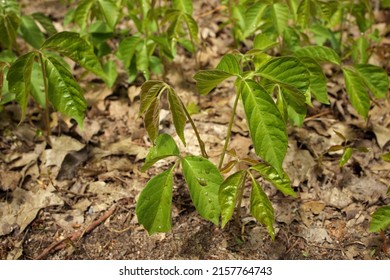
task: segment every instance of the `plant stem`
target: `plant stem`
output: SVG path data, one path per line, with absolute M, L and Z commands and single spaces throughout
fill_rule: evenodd
M 237 107 L 240 96 L 240 91 L 235 91 L 237 92 L 236 97 L 233 108 L 229 123 L 226 137 L 225 142 L 220 159 L 218 167 L 219 169 L 222 167 L 226 151 L 227 151 L 228 146 L 231 135 L 231 131 L 233 126 L 233 124 L 235 117 Z
M 202 156 L 205 158 L 208 158 L 208 156 L 206 152 L 204 142 L 201 140 L 200 135 L 196 127 L 196 126 L 184 104 L 180 98 L 177 99 L 179 99 L 185 114 L 193 129 L 195 134 L 198 141 Z
M 41 66 L 43 79 L 44 84 L 45 100 L 44 116 L 44 120 L 46 132 L 46 139 L 49 144 L 51 144 L 50 138 L 51 132 L 50 125 L 49 108 L 50 102 L 49 104 L 48 81 L 46 75 L 46 67 L 43 60 L 43 55 L 40 51 L 39 53 L 39 58 Z
M 237 203 L 236 207 L 237 211 L 236 210 L 235 220 L 238 226 L 239 225 L 240 225 L 241 207 L 242 200 L 244 188 L 245 188 L 245 183 L 247 175 L 249 171 L 247 171 L 243 176 L 241 180 L 242 180 L 239 185 L 240 187 L 239 192 L 237 198 Z

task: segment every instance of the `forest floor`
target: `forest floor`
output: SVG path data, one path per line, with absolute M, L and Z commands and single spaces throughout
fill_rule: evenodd
M 92 79 L 82 82 L 89 105 L 84 130 L 80 131 L 70 120 L 52 114 L 51 147 L 36 132 L 41 126 L 41 112 L 32 105 L 25 121 L 19 125 L 20 111 L 16 104 L 8 104 L 0 115 L 0 259 L 216 259 L 390 259 L 390 252 L 386 249 L 390 230 L 383 235 L 369 232 L 370 215 L 379 207 L 390 203 L 387 193 L 390 183 L 390 164 L 383 161 L 380 156 L 390 148 L 390 104 L 387 99 L 374 104 L 367 122 L 358 116 L 347 99 L 340 75 L 335 75 L 329 84 L 330 106 L 315 103 L 302 127 L 289 127 L 289 147 L 284 166 L 291 179 L 299 198 L 286 197 L 266 184 L 265 189 L 275 208 L 276 239 L 272 241 L 264 227 L 256 222 L 248 212 L 249 196 L 245 192 L 241 212 L 241 223 L 232 222 L 222 229 L 201 218 L 195 210 L 180 172 L 175 175 L 173 198 L 172 231 L 150 236 L 138 222 L 135 213 L 137 198 L 148 180 L 155 174 L 169 165 L 163 160 L 144 174 L 140 170 L 151 144 L 138 114 L 141 79 L 129 85 L 125 79 L 118 81 L 112 90 Z M 166 76 L 167 81 L 175 88 L 186 104 L 195 103 L 201 111 L 193 115 L 211 160 L 216 163 L 221 152 L 234 99 L 233 81 L 227 81 L 207 96 L 198 97 L 192 77 L 196 70 L 194 58 L 180 50 Z M 200 1 L 195 6 L 195 14 L 204 43 L 198 54 L 199 65 L 204 69 L 214 67 L 222 56 L 234 47 L 228 26 L 221 30 L 217 21 L 223 17 L 216 8 L 218 1 Z M 386 27 L 390 21 L 390 10 L 376 12 L 376 28 L 388 32 L 369 62 L 390 70 L 390 30 Z M 255 156 L 242 109 L 239 107 L 231 141 L 231 148 L 235 148 L 239 157 Z M 26 13 L 41 11 L 60 23 L 67 7 L 59 1 L 46 0 L 27 7 Z M 341 152 L 327 152 L 331 146 L 344 144 L 367 148 L 366 152 L 356 150 L 344 168 L 339 167 Z M 187 126 L 185 132 L 188 145 L 180 148 L 189 153 L 200 154 L 191 127 Z M 161 131 L 175 135 L 171 119 L 163 108 L 161 116 Z

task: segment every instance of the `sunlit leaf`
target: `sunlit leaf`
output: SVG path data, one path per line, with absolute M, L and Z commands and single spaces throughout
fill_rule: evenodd
M 255 165 L 250 168 L 258 172 L 265 179 L 271 183 L 276 188 L 282 192 L 283 194 L 293 196 L 291 197 L 295 197 L 297 196 L 293 189 L 292 189 L 290 180 L 286 172 L 285 173 L 284 171 L 282 175 L 279 175 L 277 171 L 271 166 L 264 163 L 262 163 Z
M 245 12 L 245 17 L 244 15 L 245 22 L 245 26 L 243 34 L 244 38 L 248 37 L 254 33 L 260 26 L 261 22 L 264 21 L 263 16 L 265 9 L 268 6 L 264 3 L 258 2 L 248 8 Z
M 161 93 L 166 89 L 165 83 L 162 82 L 157 80 L 149 80 L 144 83 L 141 87 L 140 100 L 140 114 L 143 114 L 150 106 L 154 100 L 158 98 Z
M 53 26 L 53 21 L 48 17 L 42 13 L 38 13 L 40 12 L 32 14 L 32 16 L 35 20 L 39 22 L 46 32 L 48 36 L 51 36 L 58 32 L 54 25 Z
M 74 13 L 74 19 L 77 25 L 83 30 L 85 29 L 87 24 L 88 24 L 88 18 L 91 12 L 92 5 L 97 1 L 95 0 L 83 0 L 78 3 L 77 7 Z
M 179 150 L 174 140 L 170 135 L 166 134 L 160 134 L 156 139 L 155 144 L 156 145 L 151 148 L 150 149 L 148 155 L 146 156 L 145 163 L 142 168 L 142 171 L 144 171 L 151 167 L 153 164 L 160 160 L 170 156 L 177 156 L 177 158 L 180 154 Z
M 194 43 L 198 43 L 198 27 L 197 23 L 191 15 L 186 13 L 185 15 L 184 13 L 182 17 L 184 21 L 185 22 L 189 32 L 191 39 Z
M 273 240 L 275 237 L 275 231 L 273 227 L 274 219 L 274 210 L 270 201 L 257 181 L 252 177 L 252 187 L 250 203 L 250 212 L 254 218 L 255 217 L 257 221 L 265 225 L 270 235 Z
M 219 191 L 219 204 L 221 209 L 222 229 L 231 218 L 233 214 L 236 205 L 238 194 L 240 187 L 243 187 L 243 182 L 244 176 L 246 171 L 242 170 L 229 176 L 221 185 Z
M 349 147 L 345 149 L 341 158 L 339 161 L 339 167 L 343 167 L 348 161 L 351 158 L 353 150 L 353 149 Z
M 104 15 L 105 20 L 112 30 L 115 26 L 118 20 L 118 18 L 120 14 L 119 8 L 116 3 L 118 1 L 110 0 L 98 0 L 99 5 L 103 15 Z
M 48 82 L 48 86 L 49 100 L 53 105 L 56 110 L 76 120 L 80 127 L 83 128 L 84 117 L 87 105 L 83 93 L 83 91 L 79 85 L 74 79 L 72 74 L 56 57 L 47 55 L 44 58 L 46 73 L 45 72 Z
M 293 91 L 299 91 L 301 94 L 305 94 L 310 84 L 310 75 L 305 66 L 298 58 L 292 57 L 278 57 L 270 60 L 255 73 L 267 79 L 272 82 L 279 84 L 280 86 Z
M 243 80 L 241 83 L 241 91 L 243 103 L 250 130 L 251 137 L 253 141 L 256 154 L 269 163 L 276 169 L 279 174 L 282 174 L 282 164 L 287 150 L 288 138 L 287 139 L 286 125 L 278 109 L 270 95 L 258 84 L 251 80 Z
M 63 32 L 57 33 L 46 40 L 42 47 L 42 49 L 54 50 L 65 56 L 69 57 L 71 59 L 93 73 L 105 79 L 106 79 L 106 75 L 98 59 L 94 53 L 92 46 L 88 44 L 85 40 L 80 37 L 80 34 L 73 32 L 69 32 L 65 31 Z
M 387 162 L 390 162 L 390 152 L 389 152 L 387 153 L 386 153 L 382 155 L 382 159 Z
M 137 46 L 142 40 L 142 38 L 135 36 L 131 36 L 126 38 L 119 43 L 119 46 L 117 52 L 117 56 L 121 59 L 124 64 L 125 68 L 129 68 L 134 55 L 136 51 Z
M 241 75 L 242 72 L 241 69 L 237 56 L 232 54 L 227 54 L 223 56 L 216 68 L 218 70 L 220 70 L 233 75 Z
M 191 197 L 196 209 L 202 217 L 218 225 L 219 222 L 220 210 L 218 199 L 219 186 L 222 184 L 223 179 L 218 170 L 217 167 L 208 160 L 204 158 L 195 156 L 186 156 L 182 161 L 183 174 L 188 185 Z
M 287 27 L 289 15 L 289 10 L 288 6 L 284 3 L 280 3 L 278 2 L 271 5 L 271 14 L 274 27 L 278 33 L 279 35 L 283 35 L 283 33 L 286 27 Z
M 173 5 L 173 8 L 176 9 L 180 10 L 182 12 L 186 13 L 190 15 L 192 15 L 193 11 L 193 1 L 191 0 L 174 0 L 172 1 Z
M 385 70 L 380 67 L 374 65 L 368 64 L 361 64 L 354 66 L 357 72 L 366 85 L 372 93 L 376 98 L 386 98 L 388 93 L 389 83 L 389 79 L 387 74 Z
M 379 231 L 387 229 L 390 225 L 390 205 L 386 205 L 388 206 L 384 206 L 377 209 L 372 216 L 372 218 L 370 224 L 370 231 L 373 232 L 379 232 Z
M 171 215 L 172 197 L 173 175 L 174 165 L 172 167 L 152 178 L 141 193 L 138 200 L 136 208 L 136 213 L 138 218 L 138 222 L 144 226 L 150 235 L 159 232 L 168 232 L 171 228 Z
M 317 61 L 318 62 L 329 62 L 337 65 L 341 65 L 341 61 L 340 58 L 334 50 L 327 47 L 319 46 L 306 46 L 308 47 L 301 48 L 295 51 L 295 55 L 299 57 L 309 57 Z
M 343 67 L 343 70 L 346 87 L 347 93 L 353 106 L 359 114 L 363 116 L 365 119 L 368 117 L 368 113 L 370 108 L 370 101 L 369 96 L 365 87 L 364 81 L 362 80 L 361 76 L 351 69 L 352 68 Z
M 233 75 L 224 71 L 220 70 L 199 70 L 194 76 L 194 78 L 197 82 L 196 86 L 199 93 L 203 95 L 207 94 L 219 84 L 226 79 L 233 76 Z

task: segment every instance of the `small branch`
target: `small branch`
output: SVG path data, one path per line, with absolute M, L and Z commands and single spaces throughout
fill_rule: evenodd
M 66 247 L 67 245 L 66 241 L 70 241 L 72 243 L 77 241 L 82 238 L 85 234 L 92 232 L 93 230 L 107 219 L 114 213 L 116 209 L 116 205 L 113 205 L 104 215 L 97 219 L 85 229 L 74 232 L 73 234 L 63 239 L 64 240 L 57 241 L 53 243 L 48 247 L 39 255 L 34 259 L 39 260 L 44 258 L 50 254 L 58 251 Z

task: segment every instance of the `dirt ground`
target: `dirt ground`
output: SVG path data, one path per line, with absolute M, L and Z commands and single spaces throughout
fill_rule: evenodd
M 390 148 L 390 103 L 386 100 L 374 104 L 367 122 L 357 115 L 347 99 L 340 74 L 335 75 L 329 83 L 330 106 L 315 103 L 302 127 L 289 127 L 289 147 L 284 167 L 299 198 L 286 197 L 264 182 L 265 189 L 275 208 L 276 239 L 272 241 L 264 226 L 257 223 L 249 213 L 249 193 L 245 193 L 239 223 L 232 221 L 222 229 L 202 219 L 196 212 L 179 169 L 175 175 L 172 216 L 172 231 L 149 236 L 144 228 L 138 224 L 135 209 L 138 196 L 149 179 L 169 165 L 169 161 L 161 161 L 144 174 L 140 170 L 151 144 L 138 114 L 141 79 L 131 84 L 126 83 L 126 79 L 119 79 L 112 90 L 91 79 L 81 81 L 89 105 L 83 132 L 70 121 L 53 112 L 51 145 L 47 145 L 43 137 L 36 132 L 42 127 L 41 112 L 32 104 L 23 123 L 19 124 L 20 110 L 16 104 L 8 104 L 0 115 L 0 259 L 195 259 L 390 259 L 390 252 L 386 249 L 390 230 L 381 235 L 369 232 L 370 215 L 379 207 L 390 203 L 387 193 L 390 183 L 390 164 L 383 161 L 380 156 Z M 186 104 L 195 103 L 201 111 L 193 115 L 211 160 L 216 163 L 221 152 L 234 98 L 233 82 L 228 80 L 208 96 L 198 96 L 192 77 L 196 70 L 194 58 L 180 50 L 166 76 L 167 81 L 175 88 Z M 195 1 L 195 17 L 198 21 L 204 43 L 197 54 L 201 68 L 214 67 L 221 56 L 231 50 L 233 42 L 228 26 L 220 30 L 218 20 L 224 17 L 218 11 L 218 1 Z M 230 146 L 236 149 L 238 156 L 255 156 L 244 117 L 243 109 L 239 107 Z M 370 62 L 384 67 L 390 72 L 390 31 L 386 25 L 389 21 L 390 11 L 378 11 L 376 27 L 387 33 Z M 67 7 L 59 1 L 47 0 L 26 9 L 26 13 L 39 11 L 49 15 L 60 24 Z M 347 144 L 357 149 L 343 169 L 338 166 L 342 151 L 328 152 L 331 146 Z M 186 153 L 200 154 L 194 134 L 188 124 L 184 133 L 189 145 L 181 147 Z M 161 115 L 161 131 L 175 135 L 168 111 L 163 109 Z

